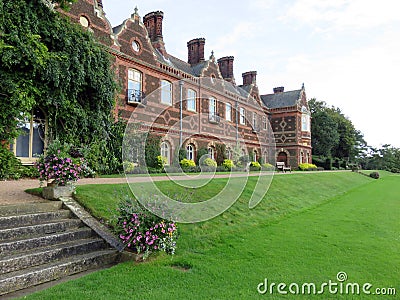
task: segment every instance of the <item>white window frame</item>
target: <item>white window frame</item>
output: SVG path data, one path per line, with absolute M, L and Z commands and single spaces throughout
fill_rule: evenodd
M 186 158 L 190 160 L 194 160 L 194 145 L 192 144 L 188 144 L 186 148 Z
M 196 100 L 197 96 L 196 91 L 195 91 L 192 89 L 188 89 L 187 92 L 187 110 L 191 111 L 196 112 Z
M 252 123 L 254 130 L 257 126 L 257 114 L 254 112 L 252 112 Z
M 245 109 L 242 107 L 240 107 L 239 112 L 240 115 L 239 120 L 240 124 L 244 125 L 246 124 Z
M 262 117 L 263 129 L 266 130 L 267 130 L 267 120 L 265 116 Z
M 166 80 L 161 80 L 161 103 L 164 104 L 172 106 L 172 84 L 170 81 Z
M 208 153 L 211 159 L 215 160 L 215 149 L 211 146 L 209 147 L 208 148 Z
M 216 116 L 217 114 L 217 102 L 216 98 L 212 97 L 210 97 L 209 100 L 209 116 L 212 117 Z
M 142 72 L 136 69 L 128 69 L 128 91 L 137 91 L 141 92 L 138 94 L 141 94 L 142 90 L 143 75 Z M 129 94 L 128 95 L 128 102 L 139 102 L 137 101 L 132 101 Z M 135 95 L 137 94 L 133 93 L 131 94 Z
M 232 121 L 232 105 L 230 103 L 226 103 L 225 106 L 225 119 L 228 121 Z

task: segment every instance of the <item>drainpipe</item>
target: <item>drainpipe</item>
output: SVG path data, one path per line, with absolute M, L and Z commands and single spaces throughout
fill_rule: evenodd
M 239 133 L 238 130 L 239 132 L 238 126 L 239 122 L 238 117 L 239 119 L 239 104 L 237 99 L 235 103 L 236 119 L 235 117 L 236 121 L 236 146 L 238 146 Z
M 181 80 L 179 81 L 180 93 L 180 138 L 179 147 L 182 147 L 182 140 L 183 140 L 182 136 L 182 132 L 183 128 L 182 129 L 183 115 L 182 105 L 183 99 L 183 86 L 184 82 Z

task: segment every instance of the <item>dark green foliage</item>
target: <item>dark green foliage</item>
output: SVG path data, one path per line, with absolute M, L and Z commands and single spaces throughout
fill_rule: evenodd
M 200 161 L 199 163 L 201 157 L 208 154 L 208 150 L 205 148 L 200 148 L 199 150 L 198 148 L 196 159 L 196 165 L 200 165 Z
M 50 10 L 41 0 L 22 0 L 8 1 L 0 0 L 0 50 L 2 54 L 0 60 L 0 108 L 2 115 L 0 122 L 0 140 L 10 140 L 18 136 L 17 123 L 21 115 L 28 115 L 33 108 L 40 107 L 46 114 L 50 129 L 49 133 L 51 140 L 56 138 L 77 145 L 89 144 L 108 139 L 107 133 L 113 123 L 111 112 L 114 105 L 114 100 L 116 85 L 109 55 L 100 44 L 96 43 L 92 35 L 56 12 Z M 62 1 L 63 7 L 68 2 Z
M 17 179 L 25 177 L 30 178 L 36 178 L 38 175 L 37 171 L 34 167 L 30 166 L 23 166 L 20 161 L 16 158 L 12 152 L 0 145 L 0 180 L 9 179 Z
M 346 158 L 350 158 L 352 159 L 358 155 L 366 144 L 360 131 L 356 130 L 351 121 L 346 117 L 344 115 L 339 108 L 333 107 L 328 107 L 325 102 L 318 101 L 314 99 L 309 100 L 309 105 L 312 115 L 312 140 L 313 154 L 316 155 L 328 157 L 336 157 L 340 159 Z
M 378 172 L 371 172 L 369 176 L 372 178 L 377 179 L 379 179 L 380 176 Z
M 158 163 L 157 158 L 160 154 L 161 141 L 161 137 L 156 135 L 153 135 L 149 134 L 146 139 L 145 150 L 145 157 L 146 165 L 148 168 L 152 168 L 157 169 L 158 167 L 157 168 Z
M 225 159 L 227 159 L 226 152 L 226 146 L 225 144 L 217 143 L 215 145 L 217 155 L 216 157 L 216 161 L 218 166 L 222 165 Z
M 14 154 L 7 149 L 0 145 L 0 179 L 7 179 L 11 178 L 13 179 L 21 177 L 19 176 L 18 175 L 18 171 L 21 166 L 21 165 L 20 161 L 16 158 L 15 158 Z

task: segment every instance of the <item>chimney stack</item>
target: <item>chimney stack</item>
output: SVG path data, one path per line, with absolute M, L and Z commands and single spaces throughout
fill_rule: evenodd
M 275 87 L 274 89 L 273 87 L 273 91 L 276 95 L 276 93 L 283 93 L 284 91 L 284 87 Z
M 243 81 L 243 85 L 249 85 L 253 84 L 256 85 L 256 78 L 257 72 L 255 71 L 251 71 L 243 73 L 242 72 Z
M 218 59 L 218 63 L 221 74 L 224 79 L 230 82 L 234 82 L 233 65 L 234 57 L 232 56 L 228 56 Z
M 166 54 L 165 46 L 164 44 L 162 31 L 163 13 L 162 11 L 157 11 L 146 14 L 143 18 L 143 22 L 148 32 L 149 37 L 154 47 L 157 49 L 164 55 Z
M 190 65 L 194 65 L 199 63 L 200 62 L 204 61 L 204 53 L 205 39 L 203 38 L 198 38 L 196 39 L 191 40 L 187 42 L 188 52 L 188 62 Z

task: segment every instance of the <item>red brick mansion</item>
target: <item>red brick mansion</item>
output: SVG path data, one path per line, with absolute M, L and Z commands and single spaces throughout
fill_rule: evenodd
M 92 31 L 98 41 L 106 45 L 108 50 L 114 56 L 117 75 L 122 87 L 116 100 L 116 109 L 120 116 L 143 124 L 156 134 L 162 135 L 161 154 L 170 160 L 178 144 L 187 151 L 187 158 L 195 159 L 199 148 L 206 148 L 212 157 L 218 156 L 216 143 L 224 142 L 228 158 L 240 138 L 242 153 L 250 156 L 254 160 L 271 161 L 271 153 L 277 161 L 283 161 L 288 165 L 295 167 L 304 162 L 311 162 L 311 142 L 310 115 L 304 85 L 299 90 L 285 91 L 283 87 L 274 88 L 272 94 L 260 94 L 257 86 L 256 71 L 243 72 L 241 85 L 235 80 L 233 72 L 234 56 L 226 56 L 216 59 L 213 53 L 204 57 L 205 38 L 196 38 L 187 42 L 188 60 L 179 59 L 167 52 L 163 39 L 163 12 L 159 11 L 148 13 L 141 19 L 136 9 L 131 16 L 120 25 L 112 28 L 104 13 L 101 0 L 78 0 L 65 15 L 88 30 Z M 274 142 L 268 138 L 274 137 Z

